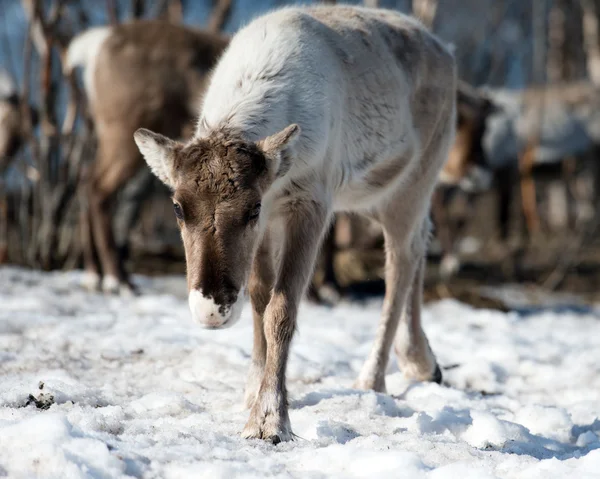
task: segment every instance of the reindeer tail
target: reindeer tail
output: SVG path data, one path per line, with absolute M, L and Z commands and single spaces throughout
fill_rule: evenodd
M 64 60 L 64 73 L 69 76 L 76 67 L 82 67 L 84 70 L 84 84 L 88 97 L 93 91 L 93 81 L 95 62 L 99 54 L 104 41 L 111 35 L 111 26 L 92 27 L 91 28 L 75 36 L 69 45 Z

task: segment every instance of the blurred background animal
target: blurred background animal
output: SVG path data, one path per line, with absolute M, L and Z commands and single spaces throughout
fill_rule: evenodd
M 66 66 L 67 72 L 77 66 L 84 67 L 84 84 L 98 141 L 98 154 L 86 174 L 85 183 L 87 203 L 82 218 L 82 228 L 87 287 L 95 290 L 100 284 L 105 293 L 135 288 L 119 255 L 113 232 L 112 215 L 116 193 L 143 168 L 143 160 L 133 141 L 133 132 L 140 127 L 150 128 L 172 137 L 185 138 L 194 119 L 209 72 L 229 41 L 223 36 L 162 21 L 137 21 L 113 27 L 99 27 L 91 29 L 75 37 L 68 48 Z M 140 204 L 142 197 L 149 189 L 148 175 L 141 179 L 130 205 Z M 126 243 L 128 234 L 137 215 L 134 206 L 121 228 L 121 244 Z

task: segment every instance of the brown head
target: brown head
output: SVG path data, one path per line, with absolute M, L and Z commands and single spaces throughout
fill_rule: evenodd
M 489 116 L 498 110 L 492 101 L 464 83 L 460 83 L 457 92 L 457 122 L 456 137 L 440 176 L 440 180 L 442 184 L 459 186 L 468 191 L 486 190 L 490 186 L 492 174 L 487 165 L 483 147 L 483 140 L 486 130 L 486 123 Z
M 238 135 L 219 132 L 202 139 L 195 139 L 184 145 L 144 129 L 138 129 L 133 137 L 153 173 L 173 191 L 173 205 L 185 248 L 190 309 L 194 320 L 207 328 L 229 327 L 239 319 L 253 258 L 266 223 L 267 214 L 262 207 L 263 198 L 275 179 L 289 169 L 289 149 L 301 130 L 297 125 L 290 125 L 282 131 L 259 142 L 245 141 Z

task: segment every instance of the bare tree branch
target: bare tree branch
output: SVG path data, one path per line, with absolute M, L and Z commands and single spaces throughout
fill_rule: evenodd
M 183 5 L 181 0 L 171 0 L 168 6 L 167 17 L 170 22 L 177 23 L 181 23 L 183 19 Z
M 31 24 L 31 36 L 36 50 L 40 56 L 45 55 L 48 49 L 44 34 L 43 26 L 41 22 L 41 3 L 37 0 L 22 0 L 22 5 L 27 15 L 28 19 Z
M 600 84 L 600 43 L 599 23 L 600 9 L 597 0 L 581 0 L 581 5 L 583 13 L 582 21 L 584 40 L 584 47 L 586 52 L 587 68 L 588 74 L 592 82 L 597 85 Z
M 421 21 L 426 27 L 431 28 L 433 24 L 437 10 L 438 4 L 438 0 L 412 0 L 412 9 L 415 16 L 421 20 Z
M 183 6 L 181 0 L 159 0 L 156 6 L 153 14 L 154 18 L 160 18 L 165 19 L 173 23 L 181 23 L 183 16 Z
M 553 83 L 557 83 L 564 79 L 564 60 L 563 56 L 564 50 L 566 19 L 565 20 L 564 0 L 555 0 L 552 5 L 548 19 L 548 47 L 546 65 L 546 69 L 548 80 Z
M 106 0 L 106 6 L 107 14 L 110 24 L 114 26 L 118 24 L 118 17 L 115 2 L 114 0 Z
M 135 19 L 139 19 L 140 18 L 144 15 L 145 11 L 145 0 L 132 0 L 131 5 L 131 18 Z
M 207 29 L 212 32 L 218 32 L 222 30 L 228 19 L 231 12 L 232 0 L 215 0 L 214 6 L 208 24 Z

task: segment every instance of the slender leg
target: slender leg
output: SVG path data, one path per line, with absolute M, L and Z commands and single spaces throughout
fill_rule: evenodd
M 155 189 L 155 178 L 148 169 L 144 168 L 137 172 L 134 178 L 128 184 L 123 187 L 118 199 L 118 206 L 114 216 L 113 227 L 115 239 L 115 243 L 119 252 L 120 262 L 120 266 L 123 267 L 124 263 L 129 257 L 129 237 L 131 232 L 139 220 L 143 205 L 146 200 L 150 198 Z M 127 274 L 122 270 L 123 275 Z
M 448 154 L 454 122 L 453 101 L 445 101 L 437 127 L 432 133 L 421 156 L 422 169 L 410 188 L 402 188 L 383 206 L 376 211 L 376 216 L 384 230 L 386 256 L 385 279 L 386 288 L 382 316 L 371 351 L 357 379 L 356 386 L 363 389 L 371 389 L 382 392 L 386 390 L 385 375 L 390 349 L 399 330 L 396 351 L 407 375 L 419 379 L 440 379 L 436 363 L 420 325 L 420 307 L 423 276 L 423 268 L 431 227 L 427 214 L 430 210 L 430 201 L 439 171 Z M 412 307 L 406 312 L 409 295 Z
M 511 212 L 513 192 L 513 186 L 514 172 L 512 168 L 507 167 L 497 171 L 497 185 L 498 191 L 497 218 L 499 229 L 500 238 L 505 244 L 507 241 L 509 236 L 510 230 Z
M 528 145 L 524 152 L 519 159 L 519 163 L 521 179 L 520 183 L 522 203 L 522 208 L 525 219 L 528 232 L 530 239 L 533 234 L 538 233 L 539 229 L 539 218 L 537 210 L 535 182 L 533 176 L 533 170 L 537 145 L 534 143 Z
M 314 273 L 308 289 L 307 296 L 309 300 L 319 304 L 335 304 L 340 300 L 341 288 L 337 280 L 335 269 L 335 259 L 336 249 L 335 226 L 336 224 L 335 219 L 331 224 L 326 235 L 325 235 L 321 249 L 319 265 L 322 269 L 323 275 L 323 279 L 320 285 L 317 283 Z
M 416 273 L 419 266 L 423 261 L 427 238 L 423 238 L 421 230 L 415 228 L 403 228 L 395 216 L 383 214 L 381 219 L 385 237 L 386 261 L 386 269 L 385 276 L 386 290 L 382 316 L 370 354 L 362 369 L 354 386 L 361 389 L 371 389 L 381 392 L 386 392 L 385 379 L 385 372 L 388 364 L 389 354 L 401 317 L 404 324 L 402 330 L 411 325 L 405 312 L 407 299 L 412 285 L 415 281 Z M 409 334 L 407 340 L 411 342 L 414 336 L 408 327 Z M 411 238 L 411 229 L 415 236 Z
M 116 193 L 125 183 L 131 179 L 143 164 L 142 159 L 132 139 L 127 137 L 118 142 L 118 138 L 112 138 L 112 143 L 100 143 L 99 157 L 92 173 L 89 190 L 89 205 L 92 222 L 93 236 L 97 249 L 104 277 L 102 287 L 105 292 L 116 293 L 124 289 L 132 290 L 132 286 L 119 262 L 119 255 L 114 238 L 111 217 L 112 209 Z
M 100 281 L 101 277 L 97 259 L 95 252 L 95 245 L 93 239 L 92 222 L 89 205 L 83 204 L 80 216 L 81 237 L 83 253 L 84 269 L 85 273 L 82 282 L 83 287 L 91 291 L 96 291 L 100 286 Z M 81 203 L 87 203 L 84 201 Z
M 274 275 L 269 235 L 267 233 L 258 249 L 253 265 L 249 282 L 249 291 L 252 304 L 254 329 L 252 357 L 246 385 L 245 400 L 246 407 L 252 408 L 259 390 L 265 367 L 267 347 L 263 323 L 264 313 L 271 297 L 271 293 L 274 282 Z
M 264 329 L 267 348 L 264 374 L 248 421 L 242 433 L 244 438 L 261 438 L 275 443 L 292 439 L 292 434 L 288 413 L 287 394 L 285 380 L 285 373 L 290 344 L 295 330 L 299 303 L 308 284 L 317 255 L 319 244 L 323 236 L 329 216 L 327 208 L 311 199 L 296 199 L 287 206 L 281 254 L 274 288 L 264 315 Z
M 455 274 L 460 269 L 460 260 L 454 246 L 455 234 L 452 227 L 448 210 L 450 201 L 449 196 L 452 192 L 449 188 L 442 186 L 438 186 L 434 191 L 432 199 L 431 212 L 435 227 L 437 237 L 441 247 L 440 276 L 442 280 L 446 280 Z
M 422 328 L 421 321 L 422 294 L 425 263 L 425 257 L 419 263 L 414 277 L 409 300 L 402 314 L 394 343 L 394 347 L 399 366 L 406 377 L 419 381 L 426 381 L 431 380 L 438 383 L 442 382 L 442 374 L 429 345 L 428 340 Z
M 578 225 L 577 208 L 581 202 L 577 189 L 575 188 L 576 180 L 577 159 L 573 156 L 569 156 L 563 160 L 561 165 L 562 173 L 562 181 L 564 182 L 567 199 L 567 225 L 572 230 L 576 230 Z

